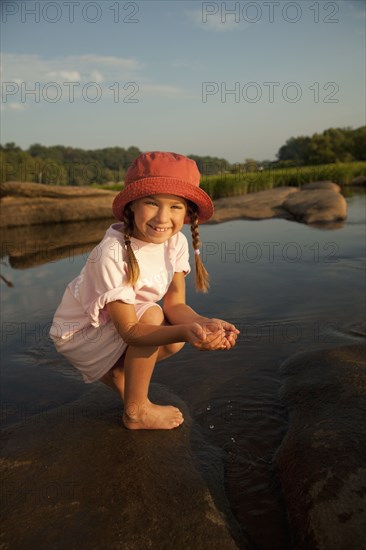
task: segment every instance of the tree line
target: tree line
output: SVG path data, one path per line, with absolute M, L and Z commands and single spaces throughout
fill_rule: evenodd
M 343 128 L 331 128 L 326 130 L 321 133 L 315 133 L 310 137 L 306 136 L 292 137 L 280 148 L 277 157 L 279 162 L 284 162 L 293 163 L 293 165 L 311 165 L 330 164 L 340 162 L 349 162 L 366 160 L 366 125 L 353 130 L 351 127 Z
M 59 145 L 47 147 L 37 143 L 30 146 L 27 150 L 23 150 L 14 143 L 8 143 L 0 147 L 1 181 L 25 181 L 50 184 L 79 186 L 95 184 L 99 185 L 123 182 L 126 171 L 133 161 L 142 151 L 134 145 L 128 148 L 114 147 L 92 150 L 86 150 L 79 148 L 67 147 Z M 196 161 L 202 174 L 208 175 L 217 173 L 221 170 L 231 168 L 230 163 L 224 159 L 213 157 L 190 156 Z
M 132 146 L 128 148 L 110 147 L 101 149 L 89 150 L 58 145 L 48 147 L 37 143 L 30 146 L 27 150 L 23 150 L 13 142 L 0 145 L 0 160 L 1 168 L 0 181 L 26 181 L 49 184 L 78 186 L 96 184 L 119 183 L 123 181 L 126 171 L 133 161 L 141 152 L 139 148 Z M 252 172 L 261 169 L 289 166 L 298 166 L 315 165 L 366 160 L 366 125 L 354 130 L 350 128 L 331 128 L 310 137 L 306 136 L 292 137 L 278 150 L 277 161 L 248 159 L 233 164 L 223 158 L 207 156 L 189 155 L 197 164 L 202 175 L 210 175 L 242 171 Z

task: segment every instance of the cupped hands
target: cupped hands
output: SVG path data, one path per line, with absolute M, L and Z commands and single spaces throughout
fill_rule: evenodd
M 223 320 L 214 318 L 213 319 L 201 317 L 198 322 L 195 322 L 186 326 L 187 330 L 187 337 L 186 341 L 190 343 L 195 348 L 202 351 L 228 350 L 235 346 L 237 337 L 240 332 L 233 324 Z

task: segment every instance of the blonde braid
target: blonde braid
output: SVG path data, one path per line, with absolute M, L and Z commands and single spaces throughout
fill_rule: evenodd
M 138 279 L 140 274 L 139 265 L 131 245 L 131 237 L 133 232 L 134 226 L 134 216 L 128 204 L 124 210 L 123 218 L 124 226 L 124 240 L 126 248 L 127 253 L 127 257 L 128 275 L 127 283 L 132 286 L 136 283 Z
M 199 236 L 198 221 L 197 207 L 193 204 L 189 204 L 188 210 L 188 214 L 190 218 L 191 224 L 190 229 L 191 227 L 192 240 L 193 248 L 195 252 L 194 256 L 195 264 L 195 284 L 196 290 L 206 293 L 209 287 L 209 276 L 204 266 L 199 253 L 200 251 L 200 244 L 201 244 Z

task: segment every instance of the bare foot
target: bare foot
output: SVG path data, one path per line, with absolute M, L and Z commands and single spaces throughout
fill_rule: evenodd
M 154 404 L 149 401 L 146 404 L 138 406 L 137 404 L 126 404 L 123 416 L 123 423 L 126 428 L 131 429 L 156 429 L 171 429 L 179 427 L 184 421 L 182 413 L 178 408 L 171 406 L 162 406 Z

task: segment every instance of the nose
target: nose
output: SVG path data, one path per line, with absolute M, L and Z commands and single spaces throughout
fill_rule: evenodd
M 169 208 L 165 206 L 160 206 L 157 212 L 155 217 L 157 222 L 161 223 L 165 223 L 169 221 Z

